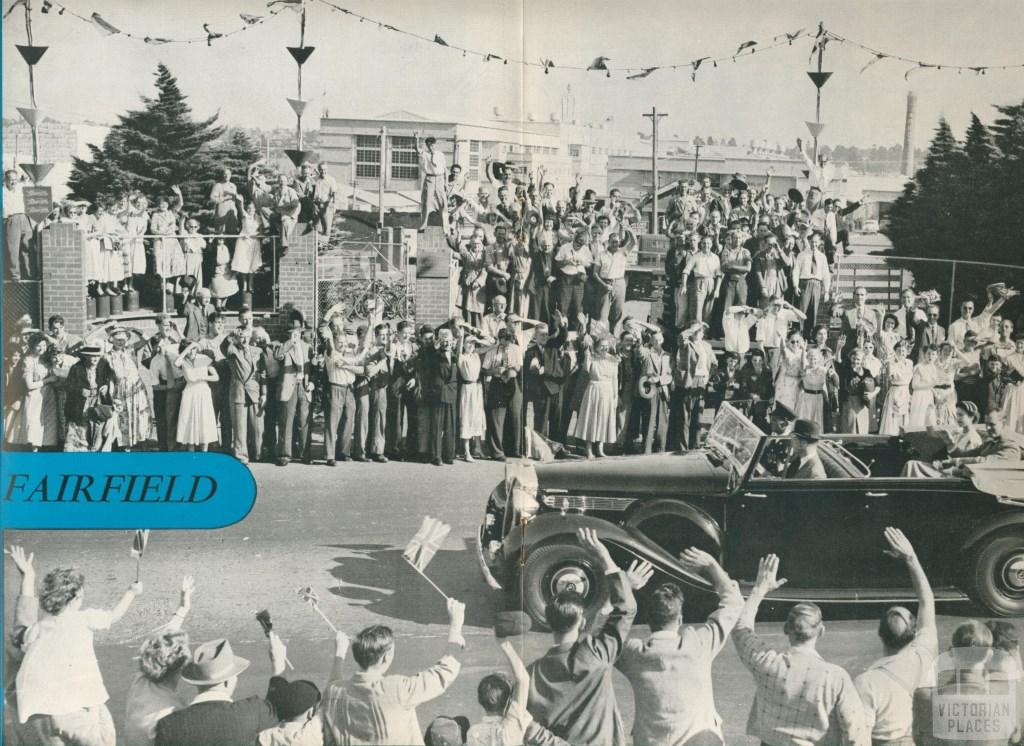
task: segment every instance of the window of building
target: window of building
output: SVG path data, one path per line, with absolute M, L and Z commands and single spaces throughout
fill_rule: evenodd
M 469 141 L 469 155 L 467 173 L 466 177 L 468 181 L 478 181 L 480 177 L 479 167 L 480 165 L 480 155 L 481 145 L 480 141 L 474 140 Z
M 356 177 L 373 178 L 380 178 L 380 137 L 376 135 L 356 135 Z
M 391 178 L 397 179 L 415 180 L 419 179 L 418 154 L 414 137 L 407 137 L 395 136 L 390 138 L 391 153 L 390 157 L 391 167 Z
M 569 154 L 571 158 L 577 158 L 581 157 L 581 145 L 569 145 Z

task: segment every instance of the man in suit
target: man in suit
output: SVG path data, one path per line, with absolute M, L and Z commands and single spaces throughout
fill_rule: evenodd
M 937 347 L 946 340 L 946 331 L 938 322 L 940 312 L 938 306 L 930 305 L 927 310 L 927 322 L 918 329 L 913 350 L 912 357 L 915 363 L 923 363 L 924 350 L 930 346 Z
M 200 691 L 187 707 L 172 713 L 159 720 L 156 727 L 155 746 L 178 746 L 183 743 L 198 746 L 246 746 L 257 743 L 259 733 L 278 724 L 277 714 L 267 698 L 254 696 L 235 702 L 232 698 L 238 683 L 238 676 L 248 668 L 249 661 L 234 654 L 229 642 L 223 638 L 202 644 L 197 647 L 190 662 L 183 667 L 181 677 L 183 682 L 197 686 Z M 269 634 L 273 675 L 268 692 L 275 687 L 286 666 L 286 648 L 275 632 Z
M 881 328 L 882 315 L 879 309 L 867 306 L 867 291 L 865 287 L 859 286 L 854 289 L 854 307 L 841 311 L 841 328 L 845 343 L 842 349 L 843 361 L 847 360 L 851 350 L 858 346 L 862 333 L 867 338 L 872 338 Z
M 302 450 L 301 458 L 309 464 L 311 401 L 314 384 L 312 377 L 312 352 L 309 344 L 302 339 L 304 324 L 300 317 L 291 320 L 288 340 L 278 349 L 275 356 L 282 364 L 278 397 L 279 403 L 278 426 L 278 466 L 287 466 L 292 456 L 292 443 L 296 417 L 298 417 L 299 442 Z
M 535 328 L 533 337 L 524 357 L 526 399 L 533 409 L 532 428 L 543 436 L 562 442 L 564 435 L 561 424 L 561 416 L 565 385 L 572 367 L 572 361 L 565 348 L 569 322 L 557 309 L 552 316 L 552 323 L 555 328 L 553 335 L 548 325 L 542 324 Z
M 519 382 L 519 375 L 523 365 L 523 353 L 515 342 L 512 330 L 508 327 L 500 327 L 497 332 L 497 345 L 484 354 L 481 370 L 488 380 L 485 389 L 485 408 L 487 419 L 488 442 L 491 457 L 497 460 L 519 456 L 521 452 L 521 433 L 522 393 Z M 509 420 L 509 438 L 505 437 L 506 416 Z
M 207 288 L 200 288 L 197 292 L 196 300 L 190 300 L 184 304 L 185 326 L 185 338 L 189 341 L 200 341 L 208 336 L 209 328 L 209 317 L 215 311 L 211 303 L 211 291 Z
M 221 349 L 227 362 L 229 376 L 227 398 L 229 403 L 233 437 L 233 450 L 235 457 L 243 463 L 259 459 L 263 432 L 263 423 L 261 412 L 266 402 L 266 385 L 261 364 L 261 351 L 251 345 L 252 329 L 248 327 L 235 329 L 225 340 Z
M 669 444 L 672 449 L 687 450 L 697 448 L 699 444 L 700 416 L 703 410 L 708 386 L 717 368 L 714 351 L 704 338 L 708 325 L 700 321 L 695 321 L 680 333 L 672 371 L 674 380 L 674 389 L 672 393 Z
M 798 418 L 793 425 L 793 433 L 794 453 L 785 472 L 785 479 L 827 479 L 827 475 L 817 450 L 817 443 L 820 439 L 821 433 L 820 426 L 815 422 Z
M 897 330 L 903 338 L 908 339 L 915 343 L 920 328 L 925 325 L 927 320 L 925 312 L 916 305 L 916 297 L 914 291 L 910 288 L 904 288 L 901 297 L 902 305 L 894 314 L 897 320 Z
M 454 339 L 451 328 L 444 327 L 437 329 L 434 349 L 426 352 L 423 359 L 423 377 L 421 383 L 423 393 L 422 402 L 428 412 L 429 420 L 428 452 L 432 463 L 437 466 L 454 463 L 456 427 L 456 410 L 458 398 L 458 373 Z

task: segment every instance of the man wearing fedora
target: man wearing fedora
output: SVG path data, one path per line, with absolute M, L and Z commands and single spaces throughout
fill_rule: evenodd
M 193 653 L 192 660 L 182 669 L 181 680 L 197 687 L 199 691 L 187 707 L 164 717 L 157 724 L 154 746 L 203 746 L 255 745 L 261 731 L 278 726 L 279 717 L 268 698 L 285 669 L 286 648 L 275 632 L 269 635 L 273 673 L 267 698 L 253 696 L 236 702 L 232 698 L 238 683 L 238 677 L 250 666 L 250 661 L 234 654 L 230 644 L 226 639 L 217 639 L 198 646 Z
M 784 474 L 786 479 L 826 479 L 827 475 L 817 450 L 817 444 L 821 437 L 821 428 L 816 422 L 799 418 L 793 425 L 794 452 Z
M 252 327 L 238 327 L 224 341 L 223 348 L 230 376 L 227 388 L 227 398 L 230 408 L 231 430 L 233 438 L 233 455 L 244 464 L 259 459 L 263 433 L 263 421 L 261 412 L 266 402 L 266 384 L 260 350 L 251 344 Z

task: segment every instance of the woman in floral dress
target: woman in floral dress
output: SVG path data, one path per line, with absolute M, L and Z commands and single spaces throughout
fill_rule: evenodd
M 106 358 L 114 377 L 113 398 L 116 422 L 116 437 L 118 445 L 125 451 L 130 451 L 137 445 L 150 439 L 151 422 L 150 415 L 151 410 L 147 390 L 140 376 L 136 352 L 128 345 L 129 331 L 123 327 L 116 327 L 108 333 L 112 347 Z

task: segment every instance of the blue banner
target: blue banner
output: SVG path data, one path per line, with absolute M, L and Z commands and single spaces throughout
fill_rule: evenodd
M 247 467 L 229 455 L 212 453 L 162 452 L 106 453 L 38 453 L 4 452 L 0 456 L 0 524 L 4 529 L 212 529 L 225 527 L 243 519 L 253 507 L 256 496 L 256 483 Z

